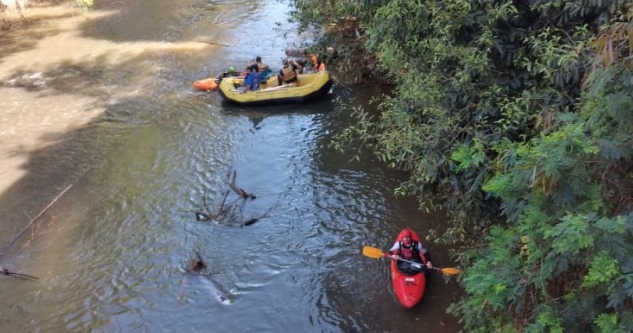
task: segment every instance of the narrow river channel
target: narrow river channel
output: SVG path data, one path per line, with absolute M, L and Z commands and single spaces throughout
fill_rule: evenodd
M 424 301 L 410 311 L 399 306 L 389 284 L 388 262 L 362 256 L 363 244 L 387 249 L 400 229 L 409 226 L 422 234 L 445 223 L 444 215 L 420 213 L 413 198 L 394 198 L 393 189 L 407 176 L 390 170 L 369 156 L 358 162 L 328 147 L 333 135 L 350 124 L 349 114 L 337 103 L 367 104 L 376 91 L 370 86 L 334 86 L 331 94 L 324 99 L 301 105 L 244 108 L 224 104 L 217 92 L 194 91 L 191 82 L 216 74 L 230 66 L 240 68 L 259 55 L 277 71 L 285 48 L 301 42 L 287 18 L 290 6 L 282 1 L 248 0 L 136 0 L 97 2 L 94 10 L 85 14 L 64 3 L 56 13 L 24 28 L 20 40 L 4 36 L 0 57 L 2 90 L 0 148 L 6 150 L 0 175 L 16 174 L 0 195 L 0 266 L 40 278 L 32 281 L 0 276 L 0 332 L 404 332 L 457 332 L 461 326 L 445 310 L 460 294 L 456 280 L 446 282 L 439 272 L 431 276 Z M 231 224 L 197 220 L 194 211 L 217 210 L 222 205 L 231 210 Z M 437 266 L 451 266 L 448 250 L 429 241 L 428 245 Z M 63 194 L 11 247 L 6 245 L 63 190 Z M 257 197 L 245 201 L 230 190 L 227 175 L 234 171 L 236 185 Z M 183 270 L 197 255 L 208 265 L 202 274 L 189 274 Z M 84 117 L 90 120 L 64 130 L 63 120 Z M 258 218 L 256 223 L 244 227 L 232 222 Z M 35 134 L 57 127 L 56 135 Z M 14 173 L 10 168 L 14 157 L 20 161 Z M 21 140 L 37 141 L 27 150 Z

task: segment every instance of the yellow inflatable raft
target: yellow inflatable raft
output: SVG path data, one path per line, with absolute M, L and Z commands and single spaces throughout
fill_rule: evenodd
M 234 77 L 225 78 L 219 83 L 218 90 L 222 97 L 227 101 L 233 103 L 248 105 L 283 104 L 284 103 L 299 103 L 311 100 L 326 95 L 330 90 L 333 82 L 328 71 L 306 74 L 299 74 L 297 82 L 286 84 L 279 86 L 277 80 L 276 76 L 271 77 L 265 84 L 260 84 L 260 90 L 243 92 L 239 87 L 243 84 L 243 79 Z

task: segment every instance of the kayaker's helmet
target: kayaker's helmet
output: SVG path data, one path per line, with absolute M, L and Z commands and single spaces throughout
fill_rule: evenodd
M 405 230 L 402 234 L 402 238 L 404 241 L 405 237 L 408 237 L 410 242 L 412 239 L 412 234 L 411 230 L 407 230 L 409 229 Z
M 284 65 L 288 65 L 289 63 L 288 58 L 283 58 L 282 60 L 282 64 Z
M 228 66 L 227 73 L 228 74 L 234 74 L 235 70 L 236 69 L 232 66 L 230 66 L 229 68 Z

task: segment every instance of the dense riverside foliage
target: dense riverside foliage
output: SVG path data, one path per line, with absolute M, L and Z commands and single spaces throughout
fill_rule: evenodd
M 399 194 L 417 195 L 422 209 L 442 209 L 450 213 L 450 224 L 439 239 L 466 245 L 455 255 L 465 269 L 462 281 L 466 296 L 450 308 L 468 332 L 633 332 L 633 51 L 633 3 L 625 0 L 514 0 L 418 0 L 329 0 L 327 5 L 315 0 L 295 0 L 294 18 L 305 28 L 323 28 L 326 43 L 339 43 L 343 60 L 360 64 L 372 70 L 377 69 L 396 84 L 392 94 L 381 97 L 381 113 L 375 117 L 361 109 L 354 109 L 358 124 L 340 134 L 339 144 L 358 140 L 390 166 L 410 172 L 410 179 L 395 191 Z

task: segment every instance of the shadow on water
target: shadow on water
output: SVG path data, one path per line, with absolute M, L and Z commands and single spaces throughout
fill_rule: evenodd
M 151 50 L 134 57 L 129 57 L 124 61 L 111 61 L 112 54 L 104 54 L 90 60 L 73 61 L 67 60 L 50 66 L 36 75 L 31 71 L 23 69 L 15 71 L 8 77 L 3 78 L 3 85 L 7 87 L 24 89 L 29 92 L 36 92 L 41 91 L 47 94 L 76 94 L 99 98 L 101 102 L 106 102 L 122 80 L 127 80 L 140 74 L 135 68 L 139 68 L 138 64 L 144 61 Z
M 0 45 L 3 45 L 0 49 L 0 60 L 12 54 L 30 49 L 35 48 L 41 39 L 53 36 L 59 33 L 59 30 L 45 27 L 45 22 L 47 19 L 52 20 L 63 18 L 67 18 L 72 15 L 69 14 L 59 16 L 42 18 L 38 17 L 11 23 L 11 27 L 4 30 L 0 29 Z
M 163 100 L 155 98 L 157 94 L 170 88 L 159 84 L 155 86 L 147 85 L 140 88 L 136 84 L 155 74 L 150 63 L 173 51 L 155 45 L 145 47 L 141 50 L 132 50 L 128 56 L 121 57 L 120 50 L 101 52 L 95 57 L 80 59 L 67 59 L 51 64 L 36 73 L 26 68 L 19 68 L 0 79 L 0 85 L 8 89 L 20 90 L 41 96 L 70 95 L 95 98 L 95 105 L 88 106 L 104 108 L 103 114 L 81 128 L 56 134 L 45 134 L 37 140 L 46 147 L 31 151 L 15 149 L 12 154 L 23 156 L 28 155 L 28 160 L 20 168 L 27 172 L 23 177 L 0 196 L 0 210 L 4 221 L 12 221 L 3 225 L 1 241 L 6 242 L 62 189 L 75 181 L 88 170 L 110 153 L 108 147 L 127 135 L 137 126 L 156 121 L 151 115 L 162 111 L 164 107 Z M 34 48 L 39 40 L 59 34 L 61 30 L 48 28 L 46 22 L 73 17 L 72 13 L 56 15 L 34 15 L 21 22 L 10 31 L 0 35 L 0 57 Z M 89 21 L 83 26 L 84 31 L 99 30 L 104 21 L 118 17 L 120 13 L 114 12 L 100 20 Z M 40 4 L 39 8 L 46 9 L 45 4 Z M 188 52 L 181 49 L 174 52 Z M 124 87 L 131 86 L 127 92 Z M 39 111 L 47 112 L 45 107 Z M 156 83 L 164 82 L 157 79 Z
M 57 134 L 46 134 L 38 139 L 47 147 L 33 151 L 13 151 L 18 155 L 29 154 L 29 160 L 20 167 L 28 172 L 23 178 L 0 196 L 0 211 L 7 221 L 13 221 L 14 228 L 21 225 L 37 212 L 37 208 L 42 208 L 60 189 L 74 181 L 78 175 L 91 166 L 99 156 L 90 157 L 90 152 L 96 152 L 95 145 L 98 143 L 87 139 L 96 124 L 102 124 L 118 117 L 111 108 L 100 118 L 82 128 Z M 109 61 L 105 55 L 91 61 L 67 62 L 53 65 L 45 71 L 34 77 L 29 71 L 19 70 L 3 79 L 3 85 L 8 88 L 46 95 L 61 95 L 68 94 L 95 97 L 103 104 L 110 99 L 112 91 L 107 90 L 107 86 L 115 86 L 118 81 L 132 75 L 137 62 L 141 61 L 142 56 L 128 58 L 125 62 L 108 65 Z M 118 104 L 134 104 L 136 99 L 145 99 L 140 96 L 126 100 L 118 100 Z M 3 232 L 3 240 L 7 241 L 6 237 L 10 236 L 11 232 Z M 42 108 L 40 112 L 47 113 L 47 108 Z M 14 211 L 15 206 L 19 206 L 21 211 Z M 122 68 L 130 68 L 127 72 Z

